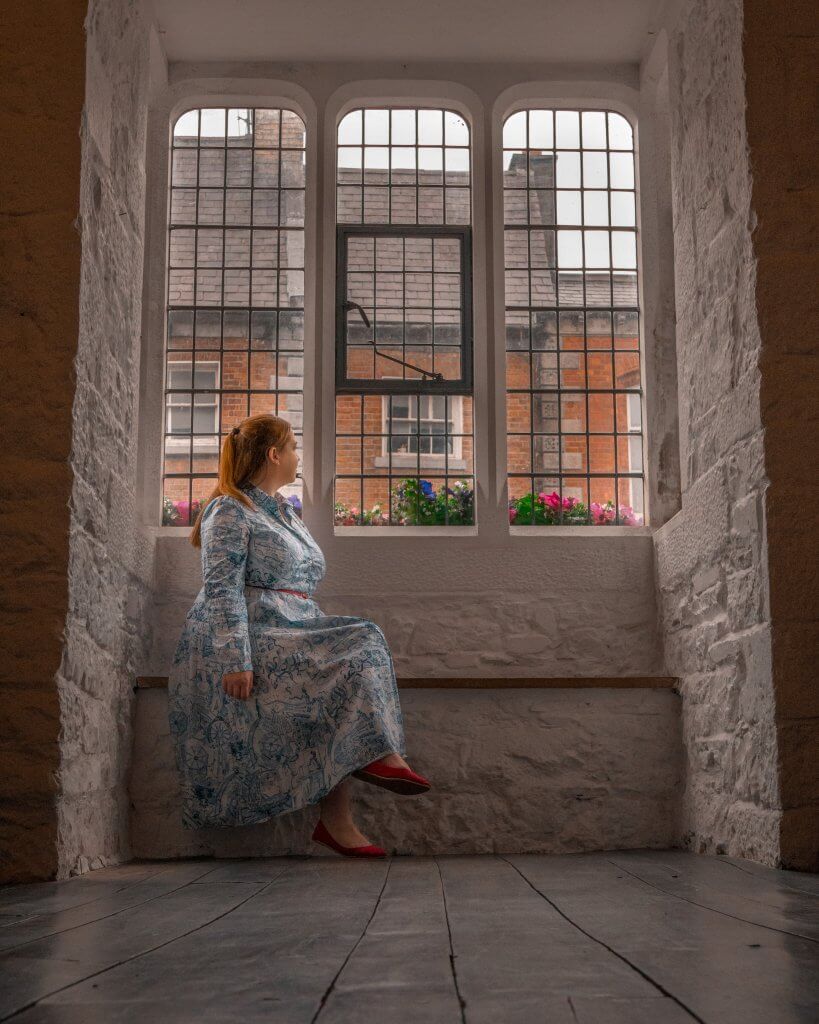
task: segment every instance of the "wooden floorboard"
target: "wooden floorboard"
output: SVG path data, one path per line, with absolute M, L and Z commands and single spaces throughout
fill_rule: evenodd
M 14 922 L 32 914 L 65 910 L 95 901 L 124 890 L 164 870 L 167 865 L 155 864 L 141 864 L 138 870 L 130 870 L 128 865 L 123 866 L 121 875 L 106 868 L 104 878 L 96 878 L 97 872 L 59 882 L 48 882 L 4 887 L 0 892 L 0 912 L 4 924 Z
M 0 1019 L 31 1024 L 236 1024 L 360 1024 L 687 1024 L 812 1024 L 819 1019 L 819 934 L 814 876 L 778 871 L 748 862 L 676 851 L 631 851 L 600 854 L 396 857 L 368 862 L 330 856 L 136 863 L 63 881 L 0 889 Z
M 85 925 L 111 918 L 150 903 L 201 879 L 213 870 L 212 864 L 201 862 L 197 864 L 170 865 L 107 895 L 61 910 L 28 914 L 17 922 L 8 924 L 0 930 L 0 951 L 18 950 L 25 954 L 26 948 L 36 940 L 68 933 Z
M 598 999 L 651 1000 L 656 1021 L 661 1021 L 660 992 L 632 969 L 564 920 L 528 883 L 499 857 L 439 857 L 448 905 L 458 983 L 465 1002 L 465 1018 L 472 1024 L 527 1024 L 536 1019 L 572 1024 L 575 1019 L 569 997 L 584 995 Z
M 612 863 L 644 882 L 668 894 L 737 919 L 819 943 L 819 900 L 796 899 L 793 890 L 762 877 L 751 883 L 731 866 L 722 864 L 719 858 L 691 856 L 680 851 L 671 851 L 661 854 L 646 851 L 622 853 L 608 857 Z
M 736 869 L 760 878 L 765 878 L 777 885 L 808 895 L 819 897 L 819 875 L 780 869 L 775 869 L 746 859 L 723 856 L 719 860 L 733 865 Z
M 450 962 L 450 945 L 439 870 L 434 857 L 393 858 L 385 887 L 375 913 L 359 943 L 336 980 L 317 1018 L 320 1024 L 357 1024 L 369 1018 L 381 1024 L 421 1024 L 455 1022 L 462 1020 Z
M 91 983 L 88 979 L 160 948 L 164 949 L 174 941 L 220 919 L 271 883 L 246 883 L 242 885 L 218 883 L 198 886 L 186 885 L 147 903 L 72 929 L 65 934 L 49 935 L 0 954 L 0 975 L 4 981 L 0 989 L 0 1019 L 21 1010 L 35 1001 L 53 997 L 58 999 L 60 991 L 73 992 Z
M 190 905 L 202 905 L 203 916 L 216 898 L 232 892 L 231 904 L 202 927 L 180 933 L 176 940 L 145 951 L 132 944 L 132 954 L 100 973 L 48 997 L 37 1006 L 13 1019 L 21 1021 L 59 1020 L 62 1007 L 81 1008 L 86 1020 L 187 1022 L 192 1021 L 310 1021 L 340 966 L 361 936 L 383 888 L 390 860 L 365 863 L 321 857 L 300 859 L 281 858 L 282 873 L 267 882 L 218 881 L 187 886 Z M 154 915 L 174 919 L 173 895 L 159 900 Z
M 697 1020 L 727 1024 L 814 1024 L 819 1017 L 819 975 L 816 943 L 733 918 L 675 897 L 626 873 L 612 862 L 612 854 L 592 854 L 577 858 L 531 855 L 506 857 L 542 895 L 576 924 L 627 960 Z

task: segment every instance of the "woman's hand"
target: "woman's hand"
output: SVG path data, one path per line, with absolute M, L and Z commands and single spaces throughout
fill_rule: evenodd
M 222 683 L 225 692 L 230 696 L 238 699 L 245 700 L 250 697 L 253 683 L 254 673 L 251 671 L 242 671 L 223 674 Z

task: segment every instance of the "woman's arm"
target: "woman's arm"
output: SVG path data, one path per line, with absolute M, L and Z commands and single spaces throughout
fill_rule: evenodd
M 215 499 L 205 511 L 201 527 L 202 563 L 206 615 L 211 634 L 214 653 L 223 674 L 234 672 L 252 671 L 247 609 L 244 593 L 244 581 L 250 535 L 250 528 L 243 510 L 237 501 L 221 496 Z

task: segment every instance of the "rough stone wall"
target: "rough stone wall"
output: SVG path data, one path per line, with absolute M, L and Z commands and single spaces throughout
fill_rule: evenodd
M 78 225 L 82 241 L 78 344 L 74 367 L 76 378 L 69 466 L 73 477 L 70 505 L 70 553 L 68 569 L 68 601 L 62 658 L 57 677 L 62 721 L 58 806 L 59 878 L 129 857 L 124 779 L 130 757 L 133 676 L 145 653 L 152 564 L 150 545 L 138 531 L 135 493 L 141 314 L 149 32 L 140 0 L 93 1 L 87 11 L 87 93 L 79 130 L 82 146 Z
M 386 632 L 399 677 L 440 676 L 479 673 L 486 675 L 604 676 L 664 674 L 653 584 L 653 546 L 650 534 L 637 536 L 537 537 L 535 541 L 516 537 L 512 546 L 481 545 L 479 558 L 472 547 L 464 546 L 460 558 L 452 538 L 431 538 L 412 555 L 412 574 L 408 573 L 407 547 L 399 551 L 399 538 L 349 538 L 339 547 L 316 597 L 325 614 L 358 615 L 375 620 Z M 158 537 L 156 552 L 157 595 L 151 632 L 155 642 L 143 675 L 167 676 L 185 616 L 201 586 L 201 553 L 176 537 Z M 428 584 L 440 579 L 440 565 L 447 558 L 446 586 Z
M 688 762 L 683 827 L 686 845 L 703 852 L 722 852 L 776 863 L 781 802 L 777 782 L 765 504 L 766 478 L 760 405 L 760 336 L 754 304 L 755 270 L 751 236 L 754 225 L 745 120 L 741 0 L 694 0 L 669 41 L 669 63 L 677 312 L 677 346 L 683 495 L 681 511 L 655 534 L 658 584 L 668 672 L 682 678 L 683 730 Z
M 756 301 L 761 337 L 761 412 L 765 435 L 765 465 L 770 484 L 765 494 L 771 607 L 773 668 L 782 808 L 779 860 L 783 866 L 819 871 L 819 691 L 813 654 L 817 649 L 819 539 L 815 522 L 819 499 L 815 468 L 819 465 L 819 376 L 816 371 L 816 284 L 819 274 L 817 199 L 816 51 L 817 35 L 816 4 L 801 0 L 778 6 L 759 0 L 746 0 L 743 43 L 755 226 L 752 234 L 756 261 Z
M 409 762 L 432 781 L 430 793 L 408 799 L 357 780 L 349 780 L 356 818 L 363 831 L 392 852 L 403 854 L 522 852 L 562 853 L 605 849 L 666 848 L 676 844 L 684 765 L 680 732 L 679 695 L 670 690 L 632 689 L 510 689 L 501 690 L 400 690 Z M 134 856 L 166 858 L 206 855 L 226 857 L 321 853 L 309 837 L 319 809 L 315 804 L 255 826 L 189 830 L 181 824 L 178 780 L 168 721 L 167 690 L 147 688 L 138 694 L 134 754 L 129 790 L 132 807 L 132 841 Z
M 57 866 L 57 818 L 55 801 L 58 784 L 60 710 L 55 675 L 60 662 L 68 593 L 70 467 L 68 463 L 73 393 L 71 366 L 76 350 L 81 241 L 75 227 L 80 161 L 79 124 L 85 86 L 85 42 L 82 29 L 86 0 L 44 0 L 36 5 L 6 4 L 0 44 L 4 90 L 0 116 L 4 141 L 0 191 L 2 371 L 0 378 L 0 469 L 4 483 L 0 500 L 0 539 L 4 556 L 0 614 L 0 882 L 53 877 Z

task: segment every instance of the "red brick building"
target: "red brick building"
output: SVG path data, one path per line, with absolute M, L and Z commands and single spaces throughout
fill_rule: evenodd
M 183 114 L 174 130 L 169 248 L 165 522 L 187 523 L 188 505 L 211 493 L 222 434 L 246 415 L 264 411 L 286 417 L 301 438 L 303 405 L 305 128 L 295 113 L 273 110 L 217 110 Z M 507 446 L 510 501 L 529 493 L 558 493 L 562 499 L 635 508 L 638 523 L 643 504 L 639 329 L 635 271 L 559 267 L 558 223 L 561 198 L 571 194 L 555 188 L 561 153 L 522 149 L 504 153 Z M 348 376 L 361 379 L 421 379 L 423 369 L 456 379 L 462 372 L 464 332 L 459 254 L 456 239 L 402 237 L 350 238 L 347 267 L 347 297 L 362 307 L 372 326 L 351 314 L 345 339 Z M 336 395 L 336 522 L 359 522 L 358 513 L 381 506 L 371 522 L 385 524 L 391 496 L 404 478 L 425 479 L 437 490 L 455 484 L 474 489 L 473 401 L 470 394 L 361 394 Z M 368 146 L 363 136 L 339 148 L 337 187 L 338 224 L 407 225 L 469 225 L 471 210 L 469 130 L 451 121 L 460 133 L 433 146 Z

